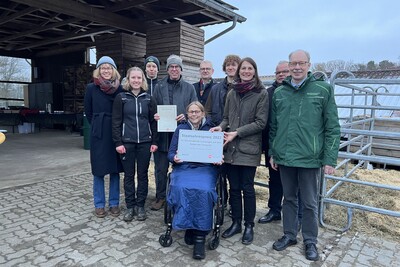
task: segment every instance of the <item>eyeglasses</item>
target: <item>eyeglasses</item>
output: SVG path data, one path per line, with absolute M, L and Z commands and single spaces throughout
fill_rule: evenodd
M 209 71 L 213 68 L 200 68 L 200 71 Z
M 298 65 L 301 67 L 303 67 L 310 62 L 304 61 L 299 61 L 297 62 L 289 62 L 289 66 L 294 67 L 296 67 Z
M 171 69 L 180 69 L 180 66 L 178 65 L 169 65 L 168 68 Z
M 196 115 L 201 113 L 203 111 L 199 110 L 193 110 L 186 112 L 189 114 L 193 114 L 191 115 L 195 114 L 196 114 Z
M 289 70 L 282 70 L 284 71 L 275 72 L 276 75 L 285 74 L 289 73 Z
M 112 67 L 101 67 L 100 70 L 109 71 L 113 70 L 112 69 Z

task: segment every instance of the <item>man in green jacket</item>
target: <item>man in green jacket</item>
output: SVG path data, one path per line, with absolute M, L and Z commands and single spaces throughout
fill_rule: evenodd
M 340 129 L 333 89 L 329 84 L 313 76 L 309 71 L 310 65 L 310 54 L 303 50 L 296 50 L 289 55 L 289 64 L 290 76 L 285 79 L 282 85 L 275 90 L 272 101 L 270 133 L 270 164 L 275 170 L 280 169 L 284 197 L 283 206 L 283 226 L 284 236 L 273 244 L 273 248 L 278 251 L 284 250 L 289 246 L 297 244 L 297 228 L 298 194 L 300 190 L 300 197 L 303 207 L 302 232 L 306 259 L 315 261 L 319 259 L 318 251 L 316 246 L 318 233 L 318 187 L 322 166 L 325 173 L 330 175 L 334 173 L 337 160 L 340 137 Z

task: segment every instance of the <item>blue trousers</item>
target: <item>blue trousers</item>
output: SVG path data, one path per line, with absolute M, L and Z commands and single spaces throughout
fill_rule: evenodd
M 94 204 L 95 208 L 105 208 L 106 201 L 105 199 L 105 195 L 104 176 L 93 176 L 93 190 Z M 109 189 L 109 207 L 119 206 L 120 186 L 120 177 L 118 173 L 114 173 L 109 175 L 110 176 Z

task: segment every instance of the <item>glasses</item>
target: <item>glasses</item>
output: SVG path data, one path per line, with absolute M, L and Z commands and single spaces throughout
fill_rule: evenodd
M 172 69 L 180 69 L 180 66 L 178 65 L 171 65 L 167 68 Z
M 200 68 L 201 71 L 210 71 L 212 69 L 210 68 Z
M 192 110 L 187 112 L 188 114 L 192 114 L 193 116 L 193 114 L 197 115 L 201 113 L 203 111 L 199 110 Z
M 285 74 L 289 73 L 289 70 L 282 70 L 284 71 L 275 72 L 276 75 Z
M 101 67 L 100 70 L 109 71 L 113 70 L 112 69 L 112 67 Z
M 296 67 L 298 65 L 301 67 L 303 67 L 310 62 L 304 61 L 299 61 L 297 62 L 289 62 L 289 66 L 294 67 Z

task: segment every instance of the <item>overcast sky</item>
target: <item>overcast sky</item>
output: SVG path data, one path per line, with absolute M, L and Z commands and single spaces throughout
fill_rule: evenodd
M 311 55 L 311 63 L 317 63 L 338 60 L 351 61 L 355 63 L 366 63 L 372 59 L 377 63 L 383 60 L 389 60 L 396 63 L 400 63 L 400 0 L 337 0 L 333 1 L 315 0 L 289 0 L 285 1 L 257 0 L 226 0 L 226 2 L 238 8 L 237 13 L 247 18 L 246 22 L 237 24 L 234 29 L 205 46 L 205 58 L 213 61 L 215 72 L 214 77 L 225 77 L 221 66 L 226 54 L 236 54 L 242 57 L 249 56 L 255 60 L 258 66 L 259 75 L 270 75 L 274 73 L 277 61 L 287 60 L 289 52 L 300 48 L 309 51 Z M 232 23 L 204 27 L 206 40 L 229 27 Z

